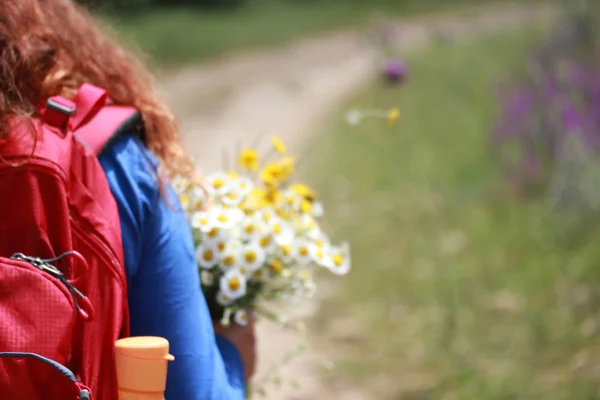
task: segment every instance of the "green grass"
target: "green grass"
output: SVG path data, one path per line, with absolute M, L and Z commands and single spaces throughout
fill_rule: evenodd
M 208 11 L 196 8 L 173 7 L 145 12 L 139 14 L 122 16 L 122 18 L 106 17 L 106 22 L 128 41 L 135 43 L 157 66 L 170 67 L 207 60 L 242 50 L 246 51 L 280 45 L 295 39 L 318 34 L 336 29 L 363 26 L 377 14 L 395 17 L 435 10 L 444 10 L 467 4 L 481 4 L 484 0 L 462 0 L 449 3 L 445 0 L 401 1 L 334 1 L 312 0 L 303 1 L 281 0 L 255 0 L 248 6 L 237 9 Z
M 528 399 L 579 400 L 600 398 L 597 384 L 600 356 L 598 305 L 600 277 L 598 235 L 580 240 L 567 248 L 559 240 L 544 199 L 526 201 L 511 197 L 490 154 L 489 135 L 497 110 L 493 86 L 521 63 L 536 35 L 532 32 L 501 35 L 432 48 L 409 58 L 410 80 L 401 90 L 386 88 L 376 83 L 361 92 L 341 110 L 400 107 L 403 113 L 396 127 L 390 130 L 383 120 L 370 119 L 353 128 L 341 122 L 342 116 L 323 128 L 311 173 L 316 179 L 337 239 L 347 238 L 352 243 L 353 269 L 348 276 L 330 283 L 337 290 L 326 300 L 314 326 L 325 347 L 331 349 L 338 366 L 335 373 L 354 384 L 374 392 L 373 399 Z

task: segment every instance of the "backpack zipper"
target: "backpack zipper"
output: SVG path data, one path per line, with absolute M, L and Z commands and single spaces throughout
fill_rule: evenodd
M 104 250 L 104 252 L 108 259 L 108 263 L 111 268 L 109 268 L 112 273 L 117 279 L 123 288 L 127 288 L 127 284 L 123 268 L 117 257 L 111 248 L 91 230 L 87 232 L 78 224 L 75 218 L 71 216 L 72 225 L 74 233 L 79 236 L 80 239 L 90 245 L 95 245 Z M 125 298 L 125 304 L 127 304 L 127 299 Z
M 31 358 L 50 366 L 55 369 L 72 382 L 76 384 L 80 391 L 79 396 L 80 400 L 90 400 L 91 396 L 89 390 L 79 383 L 74 373 L 70 369 L 54 360 L 48 358 L 35 353 L 21 352 L 0 352 L 0 358 Z
M 36 257 L 27 256 L 21 253 L 16 253 L 11 256 L 11 259 L 26 262 L 40 270 L 47 273 L 60 281 L 67 289 L 71 295 L 78 313 L 84 321 L 90 321 L 93 317 L 94 310 L 92 305 L 88 298 L 66 279 L 63 273 L 51 263 L 59 260 L 64 257 L 75 254 L 73 252 L 67 252 L 53 259 L 43 259 Z

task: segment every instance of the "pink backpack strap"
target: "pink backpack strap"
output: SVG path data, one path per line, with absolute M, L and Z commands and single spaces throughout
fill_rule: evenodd
M 75 110 L 69 121 L 69 127 L 82 142 L 98 155 L 115 139 L 124 133 L 141 132 L 142 128 L 142 116 L 136 108 L 111 104 L 106 93 L 103 89 L 85 83 L 74 98 Z

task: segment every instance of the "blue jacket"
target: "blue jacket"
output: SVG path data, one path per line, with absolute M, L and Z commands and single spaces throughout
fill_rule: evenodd
M 165 188 L 170 205 L 162 199 L 156 175 L 157 160 L 136 137 L 125 135 L 112 144 L 100 157 L 100 162 L 106 173 L 110 187 L 118 206 L 121 224 L 131 321 L 131 334 L 135 336 L 151 335 L 164 337 L 169 340 L 175 360 L 169 364 L 166 394 L 166 400 L 232 400 L 245 398 L 244 373 L 241 359 L 235 347 L 226 339 L 215 336 L 205 298 L 201 291 L 191 231 L 171 186 Z

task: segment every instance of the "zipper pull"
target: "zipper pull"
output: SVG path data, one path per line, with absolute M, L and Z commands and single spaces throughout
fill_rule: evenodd
M 89 299 L 89 298 L 82 293 L 69 282 L 63 277 L 58 279 L 67 287 L 73 298 L 77 311 L 79 315 L 84 321 L 88 322 L 94 319 L 94 308 Z
M 62 272 L 49 262 L 57 261 L 68 255 L 75 255 L 79 258 L 85 260 L 78 252 L 67 252 L 53 259 L 45 260 L 35 257 L 27 256 L 21 253 L 15 253 L 10 259 L 28 262 L 35 267 L 51 275 L 60 281 L 67 289 L 71 295 L 75 305 L 78 314 L 83 320 L 87 322 L 92 320 L 94 316 L 94 308 L 87 296 L 86 296 L 67 280 Z

